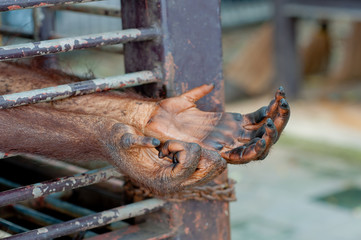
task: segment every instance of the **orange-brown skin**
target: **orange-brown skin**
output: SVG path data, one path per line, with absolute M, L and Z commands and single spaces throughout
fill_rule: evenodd
M 51 103 L 45 103 L 0 111 L 0 151 L 33 153 L 55 158 L 79 160 L 96 158 L 106 160 L 143 185 L 159 193 L 177 191 L 183 188 L 203 183 L 214 178 L 225 169 L 226 163 L 244 163 L 266 157 L 270 148 L 276 141 L 287 123 L 289 116 L 289 108 L 282 89 L 277 92 L 275 98 L 268 107 L 262 108 L 254 113 L 244 115 L 232 113 L 222 113 L 204 112 L 196 108 L 195 102 L 213 89 L 213 85 L 203 85 L 180 96 L 163 100 L 151 100 L 127 93 L 110 92 L 77 97 Z M 0 68 L 0 94 L 17 92 L 61 84 L 75 80 L 64 75 L 35 70 L 22 66 L 18 66 L 1 63 Z

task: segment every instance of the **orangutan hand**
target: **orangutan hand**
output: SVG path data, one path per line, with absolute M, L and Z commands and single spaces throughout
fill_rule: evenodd
M 228 163 L 237 164 L 246 163 L 253 160 L 264 159 L 267 155 L 271 146 L 276 142 L 287 123 L 290 115 L 289 105 L 285 99 L 285 94 L 282 86 L 276 93 L 275 98 L 271 101 L 269 105 L 262 108 L 253 113 L 243 115 L 238 113 L 210 112 L 205 112 L 196 108 L 195 102 L 213 90 L 213 85 L 203 85 L 187 92 L 179 96 L 160 101 L 157 108 L 153 113 L 145 128 L 145 135 L 155 137 L 159 139 L 163 142 L 168 139 L 175 139 L 188 142 L 195 142 L 205 148 L 218 151 L 226 159 Z
M 154 192 L 160 194 L 175 192 L 188 187 L 204 183 L 218 176 L 226 167 L 226 162 L 217 152 L 201 148 L 197 143 L 190 143 L 174 140 L 167 140 L 162 145 L 158 139 L 144 136 L 136 129 L 124 124 L 119 123 L 114 125 L 111 131 L 111 142 L 107 144 L 108 149 L 111 153 L 111 163 L 116 166 L 123 172 L 142 185 L 150 189 Z

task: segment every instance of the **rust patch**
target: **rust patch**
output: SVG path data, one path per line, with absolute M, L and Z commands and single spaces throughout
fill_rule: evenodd
M 9 11 L 10 10 L 14 10 L 21 9 L 21 6 L 19 5 L 12 5 L 7 7 Z
M 164 70 L 165 72 L 165 78 L 167 81 L 172 80 L 174 79 L 175 75 L 175 73 L 176 65 L 175 65 L 173 56 L 171 52 L 168 52 L 168 53 L 165 58 Z

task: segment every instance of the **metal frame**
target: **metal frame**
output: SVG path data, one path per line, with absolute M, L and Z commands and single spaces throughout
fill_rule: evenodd
M 45 22 L 39 24 L 37 32 L 35 36 L 40 42 L 0 48 L 0 59 L 20 58 L 62 52 L 103 45 L 123 43 L 125 60 L 126 75 L 82 82 L 51 88 L 0 96 L 0 107 L 7 108 L 32 103 L 55 100 L 61 98 L 145 83 L 152 83 L 136 88 L 142 93 L 149 96 L 164 96 L 164 85 L 168 97 L 179 94 L 199 85 L 209 83 L 215 83 L 215 91 L 198 102 L 200 109 L 208 111 L 223 111 L 224 98 L 223 93 L 220 13 L 220 2 L 216 0 L 181 0 L 160 0 L 144 1 L 122 0 L 121 16 L 124 30 L 118 32 L 71 38 L 52 40 L 45 40 L 51 37 L 51 26 L 46 26 Z M 43 202 L 64 210 L 78 209 L 77 219 L 22 233 L 8 239 L 46 239 L 65 235 L 155 211 L 161 208 L 163 209 L 146 217 L 154 220 L 141 224 L 137 229 L 133 226 L 89 238 L 92 239 L 119 239 L 119 237 L 137 237 L 137 239 L 193 239 L 230 239 L 228 202 L 208 200 L 201 201 L 191 200 L 173 203 L 157 199 L 144 200 L 136 203 L 97 213 L 65 203 L 55 195 L 65 190 L 100 182 L 119 175 L 113 168 L 108 168 L 23 187 L 13 183 L 7 184 L 17 188 L 0 193 L 0 202 L 4 205 L 41 196 Z M 50 1 L 28 0 L 17 0 L 15 6 L 13 0 L 7 0 L 0 3 L 0 11 L 49 6 L 56 6 L 63 10 L 78 11 L 120 17 L 118 12 L 109 13 L 103 9 L 71 7 L 63 6 L 65 4 L 87 2 L 92 0 L 67 1 L 63 0 Z M 214 180 L 215 185 L 227 182 L 227 173 Z M 122 187 L 122 180 L 113 179 L 119 182 L 114 184 Z M 45 98 L 38 94 L 48 93 Z M 55 192 L 59 192 L 54 195 L 44 196 Z M 20 207 L 22 212 L 29 210 Z M 45 217 L 37 214 L 41 220 Z M 69 168 L 63 165 L 62 170 Z M 53 224 L 58 220 L 52 219 Z M 19 228 L 19 232 L 26 231 Z M 125 79 L 127 83 L 119 80 Z
M 274 37 L 275 41 L 275 48 L 276 78 L 286 89 L 290 97 L 296 97 L 302 84 L 301 82 L 302 78 L 302 68 L 296 44 L 296 25 L 297 19 L 304 17 L 318 19 L 333 19 L 346 16 L 356 20 L 361 20 L 361 2 L 357 0 L 344 0 L 340 1 L 336 0 L 275 0 L 275 17 L 274 15 L 275 31 Z

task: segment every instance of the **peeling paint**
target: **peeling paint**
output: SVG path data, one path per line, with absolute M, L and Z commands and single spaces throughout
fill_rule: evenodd
M 44 227 L 45 228 L 41 228 L 37 229 L 37 235 L 47 233 L 48 231 L 48 229 Z
M 159 75 L 151 71 L 142 71 L 140 72 L 131 73 L 119 76 L 115 76 L 104 78 L 85 81 L 62 85 L 46 88 L 11 94 L 0 96 L 0 109 L 9 108 L 33 103 L 53 101 L 70 97 L 113 89 L 118 89 L 122 87 L 131 87 L 149 83 L 158 82 Z
M 143 29 L 128 29 L 119 31 L 109 32 L 98 34 L 93 34 L 81 36 L 57 39 L 35 42 L 4 46 L 0 46 L 0 60 L 21 58 L 52 54 L 56 53 L 97 47 L 105 45 L 112 45 L 134 41 L 142 41 L 154 39 L 160 35 L 159 30 L 155 28 L 147 28 Z
M 42 196 L 42 191 L 39 187 L 35 187 L 32 192 L 34 198 L 37 198 Z

